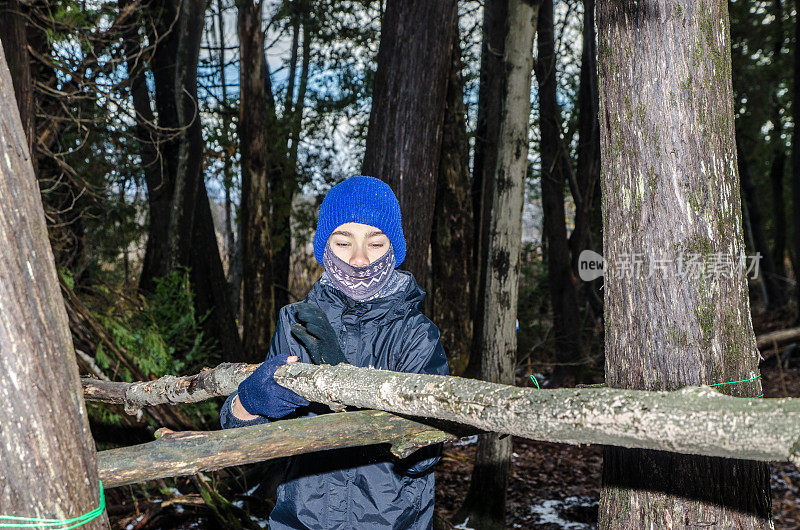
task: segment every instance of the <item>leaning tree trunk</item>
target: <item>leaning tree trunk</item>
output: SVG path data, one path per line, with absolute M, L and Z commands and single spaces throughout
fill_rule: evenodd
M 0 164 L 0 198 L 5 206 L 0 214 L 0 240 L 5 251 L 0 258 L 0 305 L 3 317 L 0 321 L 0 480 L 0 514 L 26 517 L 49 518 L 70 518 L 85 514 L 100 505 L 100 493 L 95 450 L 90 431 L 64 304 L 59 288 L 53 254 L 49 243 L 41 198 L 34 174 L 23 126 L 13 93 L 12 81 L 4 55 L 0 49 Z M 102 515 L 83 528 L 109 528 L 107 518 Z
M 512 0 L 508 5 L 505 42 L 501 108 L 496 168 L 491 175 L 483 175 L 493 180 L 491 196 L 484 199 L 491 202 L 487 238 L 489 261 L 484 264 L 485 278 L 485 292 L 483 320 L 481 378 L 487 381 L 513 385 L 517 343 L 516 328 L 523 203 L 528 164 L 531 75 L 533 64 L 532 52 L 538 7 L 526 0 Z M 512 444 L 509 437 L 499 439 L 494 433 L 480 437 L 469 491 L 462 507 L 453 520 L 459 523 L 469 519 L 467 526 L 478 528 L 504 528 L 506 491 Z
M 538 23 L 538 55 L 536 65 L 536 76 L 539 86 L 539 118 L 541 134 L 541 189 L 543 212 L 543 238 L 546 243 L 549 291 L 553 314 L 555 347 L 557 364 L 551 378 L 552 383 L 559 386 L 564 376 L 575 370 L 573 364 L 581 359 L 581 333 L 577 292 L 574 281 L 571 256 L 567 238 L 564 199 L 564 185 L 570 162 L 562 152 L 561 115 L 556 98 L 556 68 L 553 0 L 543 0 Z
M 431 291 L 432 308 L 431 317 L 441 331 L 441 340 L 448 358 L 452 375 L 461 375 L 466 367 L 471 343 L 471 312 L 470 308 L 473 284 L 469 281 L 472 251 L 472 217 L 465 107 L 463 102 L 464 86 L 461 71 L 462 65 L 460 39 L 460 33 L 454 31 L 444 119 L 441 154 L 438 165 L 436 195 L 431 241 Z
M 426 286 L 430 239 L 435 197 L 437 168 L 440 152 L 446 90 L 452 47 L 452 37 L 457 25 L 457 6 L 455 0 L 388 0 L 382 22 L 382 30 L 372 97 L 372 104 L 362 173 L 382 179 L 390 185 L 400 202 L 404 235 L 407 243 L 407 254 L 402 266 L 413 274 L 420 285 Z
M 673 390 L 685 385 L 738 382 L 716 387 L 723 393 L 749 398 L 761 394 L 757 350 L 751 322 L 746 278 L 736 262 L 744 256 L 741 205 L 734 134 L 728 5 L 722 0 L 706 2 L 599 3 L 597 7 L 604 235 L 606 334 L 606 381 L 609 387 L 651 390 Z M 769 475 L 766 463 L 741 460 L 677 455 L 657 451 L 605 448 L 599 520 L 600 528 L 653 528 L 709 526 L 721 528 L 771 528 Z

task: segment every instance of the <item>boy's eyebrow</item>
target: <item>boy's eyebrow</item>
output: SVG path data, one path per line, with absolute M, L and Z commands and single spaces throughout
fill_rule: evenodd
M 337 230 L 332 233 L 332 235 L 342 235 L 346 237 L 353 237 L 353 235 L 350 231 Z M 382 235 L 386 235 L 381 231 L 379 230 L 368 233 L 366 236 L 368 238 Z

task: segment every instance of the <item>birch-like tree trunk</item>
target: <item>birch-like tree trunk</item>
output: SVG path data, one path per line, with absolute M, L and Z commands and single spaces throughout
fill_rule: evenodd
M 400 203 L 404 235 L 407 243 L 407 254 L 401 268 L 411 271 L 420 285 L 426 286 L 431 229 L 433 217 L 437 169 L 440 153 L 446 89 L 452 48 L 452 37 L 457 25 L 457 4 L 455 0 L 388 0 L 383 18 L 365 156 L 362 167 L 362 174 L 382 179 L 391 186 Z
M 682 386 L 742 381 L 715 388 L 724 393 L 744 398 L 761 394 L 757 350 L 751 321 L 746 276 L 737 261 L 744 256 L 741 204 L 734 133 L 729 24 L 725 1 L 680 2 L 625 3 L 604 1 L 597 4 L 603 212 L 605 272 L 606 380 L 609 387 L 651 390 L 673 390 Z M 771 528 L 768 466 L 762 462 L 678 455 L 655 451 L 605 448 L 599 521 L 600 528 L 685 528 L 713 525 L 717 528 Z
M 491 176 L 491 196 L 483 198 L 491 203 L 487 234 L 487 261 L 484 265 L 485 283 L 484 313 L 477 316 L 483 319 L 481 340 L 483 352 L 481 360 L 481 380 L 513 385 L 517 343 L 516 336 L 516 323 L 521 242 L 522 210 L 528 163 L 531 74 L 533 66 L 532 51 L 539 5 L 527 0 L 513 0 L 508 3 L 505 41 L 501 109 L 498 137 L 497 165 Z M 500 439 L 493 433 L 480 437 L 468 496 L 453 521 L 459 523 L 469 519 L 469 526 L 480 528 L 505 528 L 505 496 L 511 453 L 511 437 Z
M 0 199 L 4 206 L 0 212 L 0 240 L 5 251 L 0 258 L 0 515 L 44 518 L 70 518 L 85 514 L 99 505 L 100 493 L 95 450 L 89 426 L 63 299 L 60 293 L 53 254 L 48 239 L 43 207 L 13 89 L 4 53 L 0 49 Z M 108 528 L 107 518 L 103 515 L 83 527 L 89 529 Z

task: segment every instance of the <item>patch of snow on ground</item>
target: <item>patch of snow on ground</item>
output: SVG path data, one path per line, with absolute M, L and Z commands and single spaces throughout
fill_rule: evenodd
M 467 525 L 469 521 L 469 517 L 467 517 L 464 522 L 458 525 L 454 526 L 454 530 L 475 530 L 471 527 L 467 526 Z M 473 437 L 477 438 L 477 435 Z
M 596 525 L 581 522 L 569 521 L 562 518 L 561 514 L 566 510 L 573 507 L 590 508 L 598 505 L 598 500 L 587 496 L 572 496 L 561 500 L 538 500 L 537 503 L 530 506 L 531 513 L 537 516 L 534 524 L 541 525 L 548 524 L 557 525 L 561 528 L 571 530 L 590 530 L 596 528 Z
M 471 435 L 473 436 L 464 437 L 453 443 L 454 446 L 462 446 L 471 445 L 477 443 L 478 439 L 478 435 Z

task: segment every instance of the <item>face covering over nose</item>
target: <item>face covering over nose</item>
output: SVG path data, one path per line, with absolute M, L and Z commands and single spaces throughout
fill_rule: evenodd
M 361 267 L 354 267 L 334 254 L 329 241 L 325 248 L 323 256 L 323 265 L 330 279 L 335 286 L 349 297 L 358 301 L 363 301 L 375 295 L 386 283 L 392 276 L 395 266 L 395 256 L 391 243 L 387 252 L 382 256 L 368 265 Z

